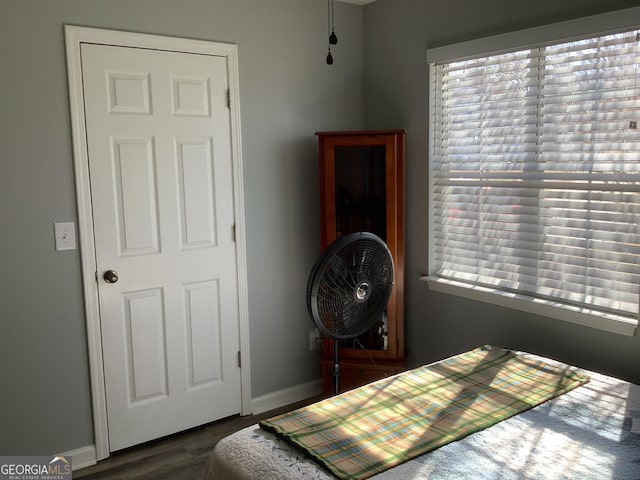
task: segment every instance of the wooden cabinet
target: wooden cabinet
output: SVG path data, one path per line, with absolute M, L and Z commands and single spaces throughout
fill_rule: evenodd
M 401 130 L 353 131 L 317 132 L 319 143 L 321 214 L 321 246 L 323 250 L 336 239 L 354 232 L 367 231 L 375 234 L 385 241 L 393 256 L 395 277 L 393 289 L 385 312 L 372 329 L 359 337 L 339 342 L 340 390 L 343 391 L 398 372 L 405 368 L 403 285 L 404 281 L 404 162 L 405 132 Z M 334 341 L 326 336 L 323 340 L 322 358 L 321 362 L 324 394 L 329 396 L 334 390 L 333 363 Z

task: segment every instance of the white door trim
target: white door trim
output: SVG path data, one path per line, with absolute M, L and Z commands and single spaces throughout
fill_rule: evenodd
M 95 443 L 97 461 L 109 456 L 109 447 L 100 320 L 96 274 L 96 255 L 94 237 L 86 135 L 80 49 L 81 43 L 91 43 L 223 56 L 227 59 L 229 76 L 231 127 L 231 143 L 234 190 L 234 210 L 236 222 L 237 271 L 238 275 L 238 301 L 240 346 L 242 354 L 241 383 L 241 414 L 246 415 L 251 413 L 248 302 L 246 259 L 246 245 L 240 123 L 240 113 L 237 45 L 155 35 L 65 25 L 68 83 L 72 127 L 75 180 L 78 214 L 78 231 L 80 247 L 87 334 Z

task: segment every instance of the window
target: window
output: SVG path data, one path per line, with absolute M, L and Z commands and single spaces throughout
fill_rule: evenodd
M 431 63 L 430 222 L 430 285 L 456 289 L 460 294 L 486 296 L 488 301 L 507 304 L 533 312 L 573 320 L 589 315 L 588 325 L 633 333 L 637 324 L 640 282 L 640 36 L 633 30 L 454 61 Z

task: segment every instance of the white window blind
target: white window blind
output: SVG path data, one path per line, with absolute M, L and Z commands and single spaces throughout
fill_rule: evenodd
M 637 319 L 640 285 L 640 48 L 636 30 L 620 33 L 456 62 L 432 64 L 430 189 L 431 193 L 431 276 L 576 307 Z

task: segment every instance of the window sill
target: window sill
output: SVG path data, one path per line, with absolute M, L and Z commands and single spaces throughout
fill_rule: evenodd
M 602 330 L 609 332 L 627 336 L 634 336 L 638 325 L 637 319 L 595 311 L 522 295 L 503 292 L 489 288 L 476 286 L 431 276 L 423 276 L 419 279 L 425 281 L 431 290 L 467 298 L 517 310 L 565 321 Z

